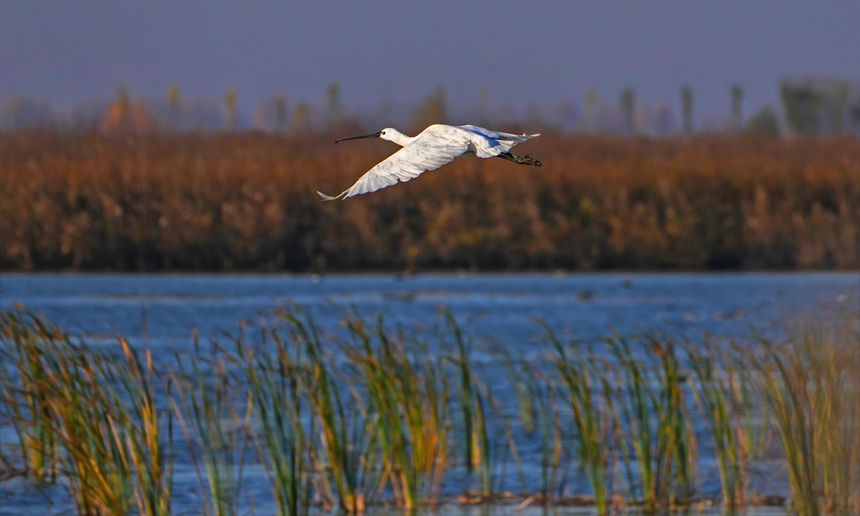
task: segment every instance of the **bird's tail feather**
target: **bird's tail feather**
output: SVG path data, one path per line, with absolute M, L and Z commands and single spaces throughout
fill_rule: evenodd
M 349 191 L 347 190 L 336 196 L 332 197 L 325 194 L 321 192 L 317 191 L 318 195 L 324 200 L 322 201 L 331 201 L 339 199 L 344 198 L 344 195 Z
M 532 138 L 538 137 L 541 135 L 540 133 L 528 135 L 527 134 L 517 135 L 510 134 L 502 132 L 503 136 L 492 138 L 498 141 L 514 141 L 518 143 L 524 142 Z

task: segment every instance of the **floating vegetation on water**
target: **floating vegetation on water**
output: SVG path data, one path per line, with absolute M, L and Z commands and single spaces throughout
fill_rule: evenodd
M 225 516 L 243 513 L 249 489 L 248 472 L 256 467 L 266 478 L 278 515 L 303 516 L 318 508 L 359 515 L 373 506 L 392 505 L 409 510 L 446 503 L 593 504 L 600 515 L 636 506 L 649 513 L 715 501 L 732 510 L 765 499 L 751 486 L 756 461 L 777 459 L 788 476 L 790 493 L 774 493 L 773 500 L 788 495 L 798 515 L 860 514 L 860 334 L 855 320 L 794 326 L 782 342 L 759 339 L 732 343 L 709 336 L 692 341 L 648 333 L 611 336 L 586 344 L 560 335 L 544 324 L 541 350 L 526 359 L 489 343 L 478 348 L 449 311 L 443 311 L 435 328 L 404 329 L 348 312 L 341 327 L 321 328 L 304 308 L 282 306 L 254 328 L 208 344 L 195 340 L 190 350 L 156 358 L 150 349 L 137 349 L 120 335 L 111 343 L 74 335 L 23 309 L 0 311 L 0 424 L 17 436 L 0 447 L 4 474 L 63 484 L 81 515 L 173 515 L 177 465 L 191 469 L 200 487 L 192 492 L 204 515 Z M 707 494 L 706 477 L 719 478 L 720 497 Z

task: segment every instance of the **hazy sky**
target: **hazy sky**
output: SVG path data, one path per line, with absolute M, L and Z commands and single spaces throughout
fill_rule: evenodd
M 228 88 L 237 89 L 240 108 L 247 112 L 277 93 L 293 101 L 323 102 L 326 86 L 336 80 L 342 85 L 343 102 L 349 110 L 373 110 L 385 98 L 408 103 L 425 97 L 437 84 L 446 86 L 451 107 L 475 105 L 479 87 L 488 86 L 491 105 L 511 104 L 521 109 L 529 101 L 545 103 L 571 99 L 581 105 L 587 90 L 596 90 L 604 102 L 615 102 L 622 88 L 630 84 L 643 101 L 667 100 L 677 109 L 679 87 L 687 82 L 695 89 L 697 114 L 723 115 L 728 112 L 728 86 L 737 81 L 746 87 L 748 108 L 777 103 L 776 87 L 781 77 L 831 74 L 860 82 L 860 1 L 742 1 L 488 2 L 216 2 L 1 1 L 0 6 L 0 99 L 22 94 L 63 103 L 112 97 L 118 84 L 127 85 L 133 96 L 165 97 L 170 84 L 177 83 L 186 98 L 221 99 Z

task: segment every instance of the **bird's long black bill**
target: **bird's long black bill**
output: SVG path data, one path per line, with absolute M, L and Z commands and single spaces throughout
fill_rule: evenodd
M 342 141 L 358 139 L 371 138 L 378 138 L 381 136 L 381 132 L 377 132 L 372 134 L 360 136 L 351 137 L 343 138 L 336 140 L 335 143 L 341 142 Z

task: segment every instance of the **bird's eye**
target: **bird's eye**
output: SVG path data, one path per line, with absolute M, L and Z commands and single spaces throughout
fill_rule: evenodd
M 384 131 L 382 131 L 381 134 L 384 135 L 387 133 Z

